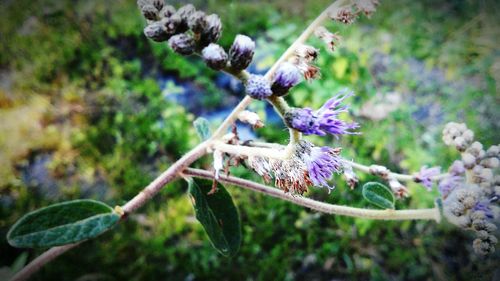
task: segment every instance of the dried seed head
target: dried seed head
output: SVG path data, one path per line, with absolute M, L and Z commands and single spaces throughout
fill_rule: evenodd
M 222 47 L 217 44 L 212 43 L 205 47 L 202 51 L 202 55 L 204 60 L 208 66 L 215 70 L 219 70 L 223 69 L 226 65 L 228 60 L 228 56 Z
M 261 100 L 266 98 L 272 95 L 272 92 L 270 84 L 268 79 L 261 75 L 253 75 L 252 73 L 248 79 L 245 86 L 246 86 L 246 94 L 255 99 Z
M 250 37 L 243 35 L 237 35 L 229 51 L 230 62 L 231 64 L 231 68 L 236 71 L 240 71 L 246 69 L 251 62 L 253 58 L 255 47 L 255 43 Z
M 356 18 L 356 16 L 352 11 L 350 8 L 346 8 L 339 11 L 335 14 L 330 14 L 330 18 L 336 21 L 340 22 L 344 24 L 350 24 L 354 22 Z
M 311 46 L 307 45 L 300 45 L 295 51 L 296 56 L 297 56 L 308 63 L 310 63 L 316 60 L 317 56 L 318 56 L 319 50 Z
M 367 0 L 357 0 L 355 3 L 357 8 L 367 16 L 371 16 L 376 10 L 377 1 Z
M 325 27 L 321 26 L 315 30 L 315 35 L 320 39 L 326 44 L 328 50 L 333 51 L 334 51 L 337 45 L 341 38 L 340 36 L 335 33 L 332 33 L 328 31 Z
M 195 42 L 192 36 L 182 33 L 183 34 L 178 34 L 171 37 L 168 42 L 170 47 L 176 52 L 182 55 L 190 55 L 194 52 L 195 48 Z

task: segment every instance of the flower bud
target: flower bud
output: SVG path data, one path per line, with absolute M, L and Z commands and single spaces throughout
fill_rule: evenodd
M 157 42 L 167 41 L 166 40 L 170 37 L 168 33 L 165 30 L 164 25 L 160 22 L 153 22 L 144 28 L 144 32 L 145 36 Z
M 388 182 L 389 186 L 397 198 L 402 198 L 407 197 L 409 196 L 409 192 L 407 188 L 403 185 L 396 179 L 392 177 L 391 176 L 388 180 Z
M 289 89 L 293 87 L 299 83 L 301 79 L 301 74 L 297 67 L 291 63 L 285 62 L 280 65 L 276 72 L 274 77 L 274 81 L 272 85 L 272 90 L 274 95 L 281 96 L 288 94 Z
M 207 25 L 206 16 L 204 12 L 202 11 L 197 11 L 193 13 L 189 17 L 188 21 L 188 25 L 191 30 L 195 33 L 201 33 L 206 25 Z
M 182 33 L 183 34 L 178 34 L 171 37 L 168 42 L 171 48 L 176 52 L 182 55 L 190 55 L 194 52 L 195 48 L 195 42 L 192 36 Z
M 162 8 L 163 8 L 165 4 L 164 0 L 151 0 L 152 4 L 158 11 L 162 10 Z
M 231 64 L 231 68 L 236 71 L 240 71 L 246 69 L 251 62 L 253 58 L 254 53 L 255 45 L 254 41 L 249 37 L 244 35 L 237 35 L 229 51 L 229 55 Z
M 489 157 L 499 157 L 500 153 L 500 147 L 495 145 L 492 146 L 487 150 L 486 155 Z
M 170 5 L 166 5 L 160 10 L 159 15 L 160 18 L 165 18 L 170 17 L 176 13 L 176 9 L 172 6 Z
M 213 69 L 218 70 L 219 70 L 223 69 L 226 65 L 228 60 L 228 56 L 222 47 L 217 44 L 211 43 L 210 45 L 206 47 L 202 50 L 202 54 L 203 58 L 207 65 Z
M 260 75 L 254 75 L 252 74 L 247 81 L 245 87 L 246 85 L 246 94 L 255 99 L 261 100 L 266 98 L 272 95 L 272 92 L 269 81 L 264 76 Z
M 244 123 L 250 124 L 253 128 L 259 128 L 264 127 L 264 123 L 263 123 L 258 115 L 254 112 L 248 111 L 249 110 L 244 110 L 238 114 L 238 120 Z
M 187 31 L 189 27 L 188 24 L 190 18 L 192 14 L 196 11 L 195 7 L 191 4 L 187 4 L 178 9 L 176 13 L 181 19 L 181 23 L 179 26 L 179 32 L 183 32 Z
M 217 42 L 221 35 L 222 28 L 221 21 L 218 15 L 214 14 L 211 14 L 205 18 L 206 20 L 206 24 L 202 32 L 200 38 L 200 43 L 199 41 L 201 47 L 205 47 L 211 43 Z
M 163 18 L 161 21 L 162 24 L 167 34 L 168 34 L 171 36 L 177 33 L 178 30 L 181 23 L 181 18 L 176 14 L 174 14 L 169 17 Z
M 463 153 L 462 156 L 462 160 L 466 169 L 472 169 L 474 166 L 476 162 L 476 159 L 472 154 L 468 153 Z
M 143 15 L 146 19 L 154 21 L 155 20 L 157 20 L 158 16 L 158 11 L 153 5 L 147 4 L 143 6 L 142 5 L 141 11 Z

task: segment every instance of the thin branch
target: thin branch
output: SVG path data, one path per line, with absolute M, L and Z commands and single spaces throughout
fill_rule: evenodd
M 392 178 L 396 179 L 400 181 L 404 181 L 408 182 L 415 181 L 415 176 L 411 175 L 389 172 L 388 174 L 388 178 Z M 368 166 L 351 161 L 347 161 L 353 168 L 369 174 L 374 174 L 370 166 Z M 444 178 L 448 176 L 447 172 L 442 174 L 431 177 L 431 180 L 436 181 L 442 180 Z
M 276 159 L 280 159 L 282 160 L 287 159 L 287 152 L 284 150 L 279 150 L 268 148 L 255 147 L 236 145 L 232 145 L 224 143 L 220 141 L 214 141 L 212 148 L 220 151 L 234 155 L 240 156 L 244 156 L 249 157 L 258 156 Z
M 180 172 L 202 156 L 206 154 L 208 145 L 208 142 L 203 142 L 191 150 L 147 186 L 138 194 L 124 205 L 120 208 L 124 211 L 122 218 L 135 211 L 146 203 L 168 183 L 176 178 Z M 65 252 L 81 244 L 82 242 L 51 248 L 36 258 L 23 268 L 22 270 L 15 274 L 11 281 L 17 281 L 26 280 L 33 274 L 38 271 L 41 267 L 50 262 Z
M 80 243 L 70 244 L 62 246 L 54 247 L 51 248 L 36 258 L 27 265 L 21 270 L 14 275 L 9 281 L 21 281 L 26 280 L 35 273 L 46 264 L 50 262 L 67 251 L 74 248 L 82 243 L 81 241 Z
M 376 210 L 357 208 L 346 206 L 330 204 L 299 196 L 286 193 L 279 189 L 270 187 L 244 179 L 230 176 L 221 175 L 218 181 L 225 183 L 234 185 L 262 193 L 277 198 L 324 213 L 369 219 L 382 220 L 434 220 L 438 223 L 441 218 L 440 213 L 438 208 L 406 210 Z M 208 179 L 214 179 L 213 173 L 204 170 L 189 168 L 183 171 L 183 174 L 186 175 Z

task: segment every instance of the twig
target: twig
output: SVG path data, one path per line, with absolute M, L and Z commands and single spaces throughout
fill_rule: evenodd
M 411 175 L 389 172 L 388 175 L 389 178 L 393 178 L 398 180 L 400 181 L 404 181 L 408 182 L 411 181 L 415 181 L 415 176 Z M 347 161 L 353 168 L 369 174 L 373 174 L 372 170 L 371 172 L 370 166 L 368 166 L 351 161 Z M 442 174 L 431 177 L 431 180 L 436 181 L 438 181 L 448 176 L 447 172 Z
M 177 177 L 180 172 L 202 156 L 206 154 L 208 144 L 207 142 L 203 142 L 191 150 L 147 186 L 138 194 L 124 205 L 121 209 L 125 212 L 122 218 L 133 212 L 142 206 L 152 197 L 156 194 L 168 183 Z M 63 253 L 79 245 L 81 243 L 77 243 L 51 248 L 36 258 L 23 268 L 22 270 L 15 274 L 11 281 L 19 281 L 28 279 L 33 274 L 38 271 L 41 267 L 50 262 Z
M 346 206 L 330 204 L 299 196 L 286 193 L 279 189 L 270 187 L 237 177 L 221 175 L 219 179 L 220 182 L 231 184 L 241 187 L 287 201 L 321 212 L 330 214 L 341 215 L 359 218 L 382 220 L 434 220 L 438 223 L 441 218 L 440 213 L 438 208 L 406 210 L 376 210 L 357 208 Z M 214 179 L 213 173 L 204 170 L 189 168 L 183 171 L 183 174 L 208 179 Z

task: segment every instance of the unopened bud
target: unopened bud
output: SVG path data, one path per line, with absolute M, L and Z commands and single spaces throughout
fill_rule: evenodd
M 228 56 L 222 47 L 217 44 L 211 43 L 206 47 L 202 50 L 202 54 L 203 58 L 207 65 L 213 69 L 217 70 L 221 70 L 222 69 L 226 66 L 228 58 Z
M 172 6 L 170 5 L 166 5 L 160 10 L 159 15 L 161 18 L 165 18 L 170 17 L 176 13 L 176 9 Z
M 192 36 L 182 33 L 183 34 L 178 34 L 171 37 L 168 42 L 171 48 L 176 52 L 182 55 L 190 55 L 194 52 L 195 48 L 195 42 Z
M 293 87 L 299 83 L 301 79 L 301 74 L 298 68 L 294 65 L 290 63 L 286 62 L 280 65 L 276 72 L 274 76 L 274 81 L 272 85 L 272 90 L 274 95 L 281 96 L 288 94 L 289 89 Z
M 164 25 L 160 22 L 153 22 L 144 28 L 144 32 L 145 36 L 157 42 L 159 42 L 166 41 L 170 36 L 165 30 Z
M 210 44 L 210 43 L 214 43 L 218 41 L 221 35 L 222 30 L 222 26 L 221 21 L 218 15 L 214 14 L 211 14 L 205 18 L 206 20 L 206 24 L 201 34 L 199 43 L 201 47 L 204 47 Z
M 179 26 L 179 32 L 183 32 L 187 31 L 189 27 L 188 24 L 190 18 L 192 14 L 196 11 L 195 7 L 191 4 L 187 4 L 178 9 L 176 13 L 181 19 L 181 23 Z
M 236 71 L 240 71 L 246 69 L 251 62 L 253 58 L 255 48 L 255 44 L 253 40 L 249 37 L 244 35 L 237 35 L 229 51 L 229 56 L 231 64 L 231 68 Z
M 255 99 L 261 100 L 266 98 L 272 95 L 272 92 L 270 84 L 268 80 L 268 79 L 261 75 L 253 75 L 252 73 L 248 79 L 245 86 L 246 86 L 246 94 Z
M 149 20 L 153 20 L 151 21 L 157 20 L 158 16 L 158 11 L 153 5 L 147 4 L 148 5 L 144 5 L 141 9 L 141 11 L 144 17 Z
M 391 177 L 390 179 L 389 177 L 388 183 L 391 189 L 397 198 L 401 198 L 408 197 L 409 195 L 408 189 L 397 180 L 396 179 Z
M 193 13 L 189 17 L 188 21 L 188 25 L 191 30 L 195 33 L 201 33 L 207 24 L 206 17 L 205 13 L 202 11 L 197 11 Z

